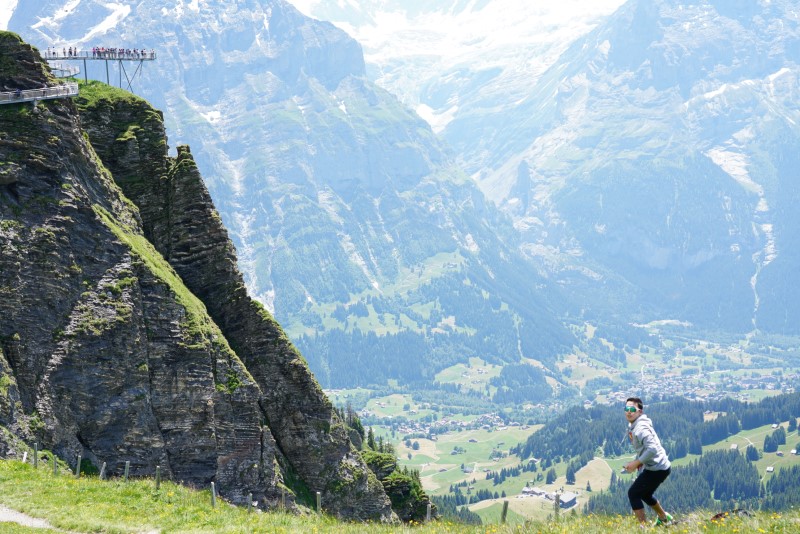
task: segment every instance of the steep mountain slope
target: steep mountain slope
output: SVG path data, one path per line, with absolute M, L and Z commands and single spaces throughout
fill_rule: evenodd
M 797 285 L 789 275 L 798 266 L 797 215 L 786 208 L 797 196 L 798 111 L 796 103 L 800 30 L 793 2 L 746 3 L 712 2 L 630 1 L 603 25 L 570 48 L 529 93 L 482 141 L 489 145 L 481 187 L 514 214 L 517 226 L 525 230 L 528 253 L 565 266 L 576 262 L 562 251 L 572 250 L 591 261 L 587 264 L 601 281 L 622 277 L 640 293 L 632 318 L 642 321 L 664 316 L 687 320 L 704 327 L 740 331 L 756 328 L 775 332 L 798 333 Z
M 193 145 L 195 158 L 237 246 L 246 284 L 299 343 L 323 385 L 385 383 L 386 379 L 421 380 L 454 361 L 476 354 L 495 361 L 517 361 L 522 355 L 551 364 L 556 354 L 573 344 L 570 332 L 556 318 L 569 308 L 516 251 L 514 228 L 458 169 L 426 123 L 401 106 L 395 98 L 365 80 L 360 46 L 330 24 L 307 19 L 283 1 L 220 3 L 179 3 L 169 8 L 147 1 L 119 3 L 120 9 L 100 15 L 96 5 L 84 3 L 56 16 L 58 1 L 33 2 L 14 13 L 9 26 L 44 44 L 71 45 L 87 49 L 101 41 L 119 46 L 157 49 L 159 61 L 146 65 L 135 87 L 167 111 L 169 131 Z M 111 21 L 98 33 L 99 20 Z
M 797 143 L 796 108 L 798 48 L 798 17 L 794 2 L 662 1 L 630 1 L 573 46 L 526 47 L 517 29 L 535 25 L 509 2 L 436 2 L 410 6 L 370 0 L 340 4 L 301 0 L 304 10 L 342 25 L 366 44 L 369 71 L 382 83 L 411 103 L 424 103 L 434 111 L 425 117 L 435 124 L 487 196 L 504 207 L 525 235 L 523 250 L 586 306 L 589 316 L 619 322 L 677 318 L 711 329 L 797 333 L 798 295 L 793 273 L 798 268 L 796 218 L 787 207 L 797 198 L 795 156 Z M 451 35 L 470 31 L 470 14 L 480 14 L 484 23 L 475 35 L 492 26 L 501 8 L 516 15 L 496 38 L 457 40 L 451 48 L 435 38 L 461 22 Z M 499 45 L 516 37 L 520 57 Z M 418 54 L 411 36 L 437 54 Z M 385 41 L 375 28 L 384 28 L 395 38 Z M 410 20 L 421 20 L 419 29 L 404 24 Z M 440 68 L 433 74 L 425 68 L 432 64 Z M 559 32 L 562 45 L 571 38 Z M 552 52 L 564 53 L 554 62 Z
M 280 503 L 282 488 L 290 488 L 289 500 L 311 504 L 313 492 L 320 491 L 330 513 L 352 518 L 390 520 L 393 516 L 388 498 L 347 437 L 347 431 L 300 356 L 269 314 L 247 295 L 232 247 L 187 147 L 180 147 L 176 158 L 169 158 L 161 115 L 140 98 L 96 85 L 82 89 L 81 115 L 70 99 L 0 106 L 0 318 L 0 428 L 3 454 L 19 454 L 15 439 L 36 440 L 71 462 L 77 453 L 96 466 L 108 461 L 110 473 L 117 475 L 128 460 L 134 475 L 151 475 L 158 464 L 167 477 L 204 486 L 215 480 L 222 496 L 241 504 L 250 492 L 268 507 Z M 9 32 L 0 32 L 0 87 L 7 90 L 35 88 L 55 83 L 36 51 Z M 120 177 L 118 185 L 108 170 Z

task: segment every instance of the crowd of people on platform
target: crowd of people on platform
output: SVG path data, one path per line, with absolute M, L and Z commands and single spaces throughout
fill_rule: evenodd
M 92 47 L 90 56 L 88 51 L 83 51 L 76 47 L 63 47 L 60 52 L 56 47 L 48 47 L 44 58 L 56 59 L 73 58 L 112 59 L 155 59 L 156 55 L 155 50 L 151 49 L 150 50 L 134 48 L 135 49 L 120 48 Z

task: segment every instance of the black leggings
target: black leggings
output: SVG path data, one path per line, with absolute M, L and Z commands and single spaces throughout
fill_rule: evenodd
M 644 508 L 644 503 L 652 507 L 659 502 L 652 496 L 661 483 L 669 476 L 671 469 L 669 468 L 665 470 L 652 471 L 644 470 L 638 476 L 629 489 L 628 494 L 631 506 L 634 511 Z

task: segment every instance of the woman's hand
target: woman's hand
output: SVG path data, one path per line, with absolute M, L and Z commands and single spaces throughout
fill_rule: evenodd
M 643 464 L 638 460 L 634 460 L 623 467 L 625 471 L 630 473 L 635 471 L 640 468 Z

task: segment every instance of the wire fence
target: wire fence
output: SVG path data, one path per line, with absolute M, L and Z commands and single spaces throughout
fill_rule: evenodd
M 77 480 L 86 472 L 82 469 L 83 459 L 81 454 L 77 455 L 74 472 L 71 467 L 67 473 L 59 473 L 59 459 L 53 452 L 41 453 L 38 442 L 34 444 L 32 457 L 29 461 L 27 450 L 23 453 L 22 463 L 30 462 L 35 469 L 39 469 L 39 463 L 52 463 L 52 476 L 74 476 Z M 221 500 L 215 481 L 209 483 L 211 508 L 216 508 L 218 499 Z M 124 470 L 121 477 L 115 477 L 115 480 L 126 483 L 134 478 L 130 476 L 131 461 L 125 461 Z M 155 491 L 159 491 L 162 480 L 162 472 L 161 467 L 156 465 L 153 481 Z M 107 463 L 103 462 L 98 473 L 94 470 L 99 480 L 107 481 L 111 480 L 107 470 Z M 247 494 L 246 509 L 249 513 L 258 508 L 258 503 L 254 501 L 252 492 Z M 316 513 L 322 513 L 321 492 L 316 491 Z M 286 510 L 286 490 L 282 487 L 281 494 L 280 508 Z
M 215 482 L 210 482 L 210 504 L 212 508 L 216 507 L 219 496 Z M 81 468 L 83 459 L 81 454 L 78 454 L 74 472 L 69 472 L 76 478 L 80 478 L 82 472 Z M 160 466 L 155 467 L 154 488 L 157 492 L 160 488 L 162 478 Z M 34 445 L 33 457 L 31 462 L 36 469 L 40 460 L 39 445 L 37 441 Z M 52 462 L 52 470 L 54 477 L 59 475 L 58 458 L 51 452 L 49 456 Z M 251 513 L 258 503 L 254 501 L 252 493 L 248 493 L 246 504 L 247 511 Z M 107 469 L 107 463 L 103 462 L 98 475 L 99 480 L 109 480 Z M 316 513 L 322 514 L 322 499 L 320 491 L 316 491 Z M 122 482 L 128 482 L 130 470 L 130 461 L 126 461 L 122 478 Z M 505 524 L 509 503 L 506 499 L 503 504 L 501 523 Z M 286 490 L 282 488 L 280 508 L 286 510 Z M 429 501 L 427 508 L 425 522 L 430 522 L 432 518 L 432 506 Z M 27 452 L 25 452 L 22 459 L 23 463 L 28 463 Z

